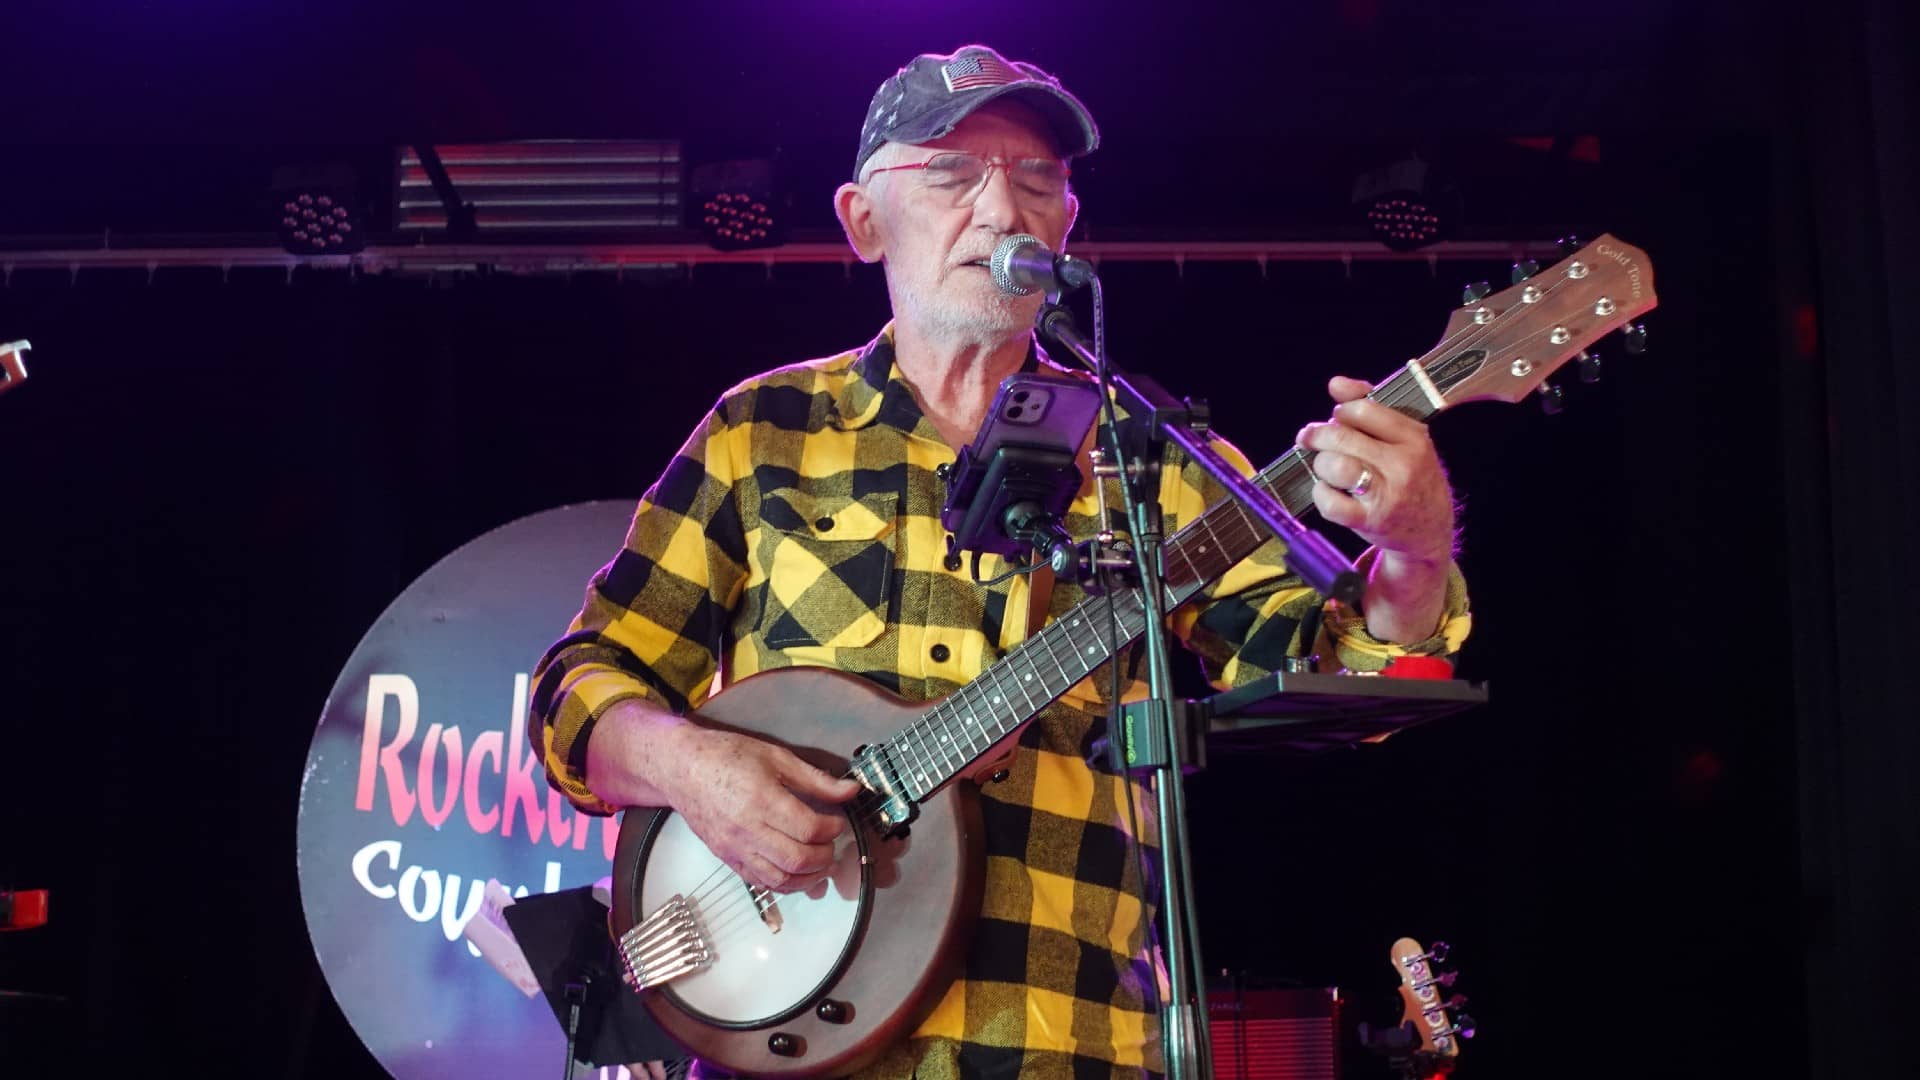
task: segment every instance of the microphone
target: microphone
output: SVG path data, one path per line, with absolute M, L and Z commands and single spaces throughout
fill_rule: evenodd
M 1036 237 L 1024 233 L 1006 237 L 997 244 L 989 260 L 989 268 L 993 281 L 1003 292 L 1017 296 L 1028 295 L 1036 291 L 1055 293 L 1070 291 L 1085 286 L 1097 276 L 1090 264 L 1065 254 L 1052 252 Z

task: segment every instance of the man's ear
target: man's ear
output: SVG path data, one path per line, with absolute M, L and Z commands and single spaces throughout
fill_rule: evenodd
M 863 185 L 850 182 L 842 185 L 836 191 L 834 203 L 837 217 L 851 246 L 862 262 L 871 263 L 880 261 L 884 255 L 884 231 L 881 227 L 874 198 Z

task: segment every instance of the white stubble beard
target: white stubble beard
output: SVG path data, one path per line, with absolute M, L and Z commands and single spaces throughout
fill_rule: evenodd
M 889 286 L 896 317 L 907 319 L 929 340 L 957 344 L 974 344 L 993 347 L 1028 329 L 1037 313 L 1036 297 L 1007 295 L 996 287 L 977 289 L 970 296 L 940 295 L 940 290 L 955 288 L 954 276 L 975 273 L 970 267 L 951 270 L 946 281 L 928 283 L 910 279 L 889 267 Z M 989 280 L 981 270 L 983 282 Z

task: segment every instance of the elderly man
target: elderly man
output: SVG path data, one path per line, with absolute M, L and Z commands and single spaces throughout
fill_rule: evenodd
M 866 116 L 853 180 L 835 192 L 837 214 L 858 257 L 883 263 L 894 319 L 865 347 L 755 376 L 724 393 L 638 507 L 625 547 L 591 581 L 582 613 L 537 668 L 529 729 L 555 784 L 586 812 L 669 806 L 744 880 L 781 891 L 805 889 L 826 873 L 848 819 L 827 809 L 859 791 L 769 742 L 704 725 L 697 713 L 719 670 L 729 683 L 772 668 L 816 664 L 860 675 L 911 701 L 941 697 L 967 682 L 1025 638 L 1032 595 L 1023 579 L 985 586 L 948 555 L 938 515 L 945 493 L 935 470 L 972 439 L 1002 378 L 1024 369 L 1053 370 L 1031 333 L 1041 298 L 1004 295 L 985 265 L 1001 238 L 1027 232 L 1058 250 L 1076 219 L 1069 164 L 1099 143 L 1090 113 L 1050 75 L 976 44 L 948 56 L 920 55 L 880 87 Z M 1105 727 L 1105 672 L 1077 686 L 1024 731 L 1003 780 L 985 786 L 986 902 L 963 970 L 913 1034 L 865 1070 L 876 1077 L 1059 1076 L 1160 1071 L 1157 1000 L 1163 974 L 1150 935 L 1154 907 L 1137 874 L 1132 820 L 1153 844 L 1153 822 L 1093 745 Z M 1365 398 L 1366 383 L 1334 378 L 1332 421 L 1307 425 L 1297 441 L 1316 451 L 1314 501 L 1322 516 L 1368 539 L 1365 618 L 1314 595 L 1268 543 L 1170 621 L 1223 686 L 1260 676 L 1289 655 L 1336 655 L 1347 668 L 1378 669 L 1396 655 L 1453 653 L 1468 630 L 1464 588 L 1453 568 L 1453 499 L 1425 427 Z M 1169 461 L 1160 496 L 1170 533 L 1225 495 L 1195 465 Z M 1066 521 L 1076 536 L 1101 528 L 1090 483 Z M 1063 580 L 1043 608 L 1056 617 L 1083 598 Z

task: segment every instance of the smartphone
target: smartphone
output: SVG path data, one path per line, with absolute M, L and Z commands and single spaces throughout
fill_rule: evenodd
M 1029 542 L 1009 535 L 1006 520 L 1009 509 L 1019 506 L 1024 514 L 1061 518 L 1083 483 L 1077 457 L 1102 407 L 1099 387 L 1089 381 L 1041 373 L 1017 373 L 1002 381 L 980 431 L 947 472 L 947 500 L 941 515 L 942 525 L 952 534 L 954 550 L 977 550 L 1014 558 L 1031 550 Z

